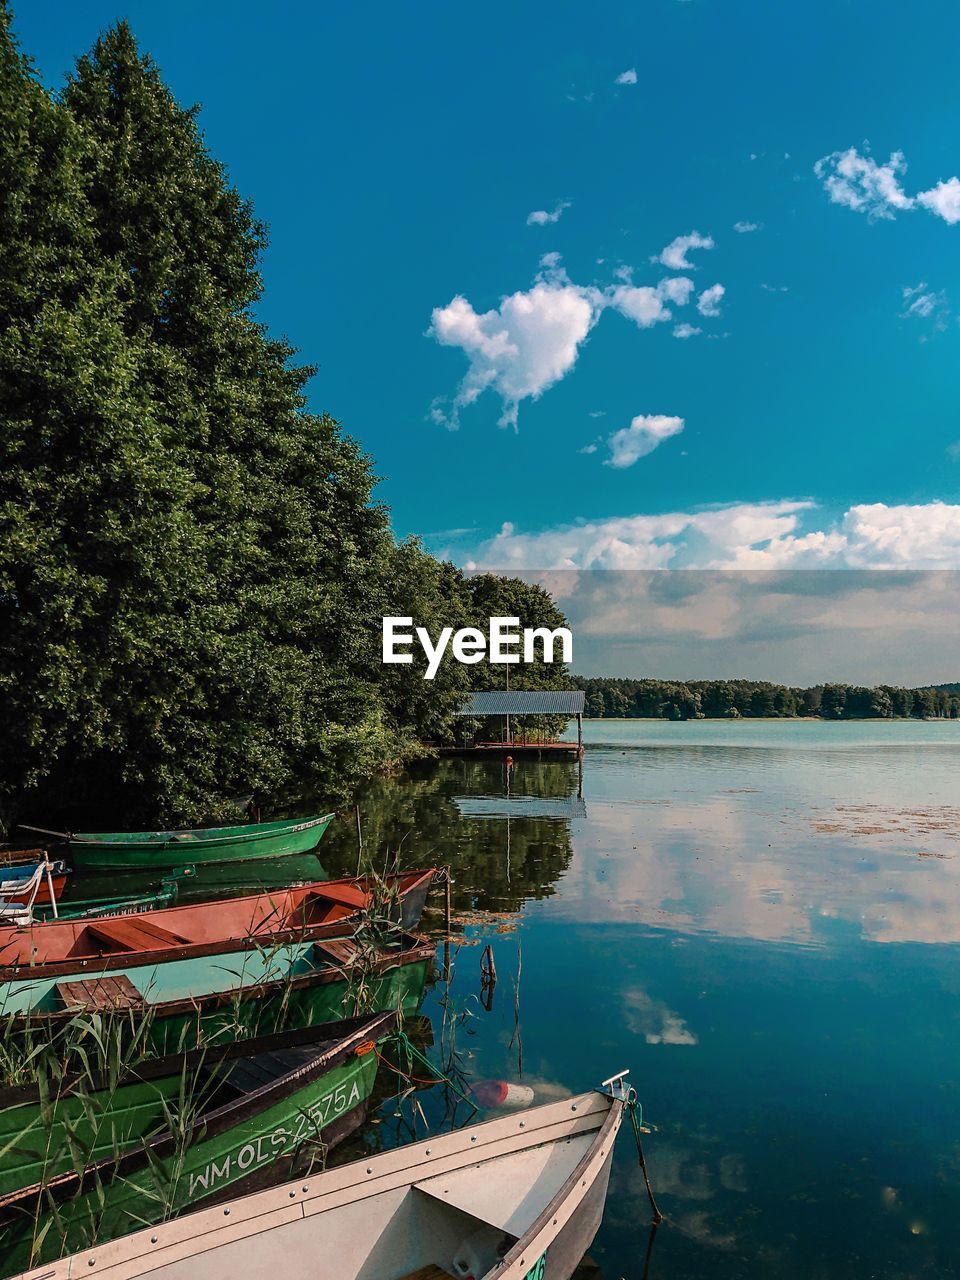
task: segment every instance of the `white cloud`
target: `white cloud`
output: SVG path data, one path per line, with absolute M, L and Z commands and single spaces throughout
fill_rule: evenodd
M 685 235 L 678 236 L 658 254 L 651 258 L 651 262 L 657 262 L 673 270 L 694 270 L 696 265 L 689 261 L 687 255 L 691 250 L 700 249 L 708 250 L 713 248 L 715 242 L 711 236 L 702 236 L 697 230 Z
M 663 441 L 683 431 L 685 421 L 679 417 L 660 415 L 639 415 L 633 418 L 629 426 L 612 433 L 606 440 L 611 456 L 604 464 L 617 469 L 627 468 L 633 465 L 642 457 L 650 453 Z
M 844 151 L 837 151 L 817 161 L 814 167 L 815 174 L 821 179 L 831 201 L 867 215 L 872 219 L 894 217 L 895 211 L 913 208 L 914 201 L 902 189 L 899 178 L 907 168 L 903 152 L 893 152 L 887 162 L 881 165 L 868 154 L 862 155 L 853 146 Z
M 697 308 L 700 314 L 706 317 L 717 317 L 720 313 L 720 303 L 725 293 L 725 287 L 721 284 L 717 283 L 702 292 L 699 296 L 697 303 Z
M 683 306 L 688 303 L 694 290 L 693 282 L 685 277 L 668 277 L 653 286 L 618 285 L 607 291 L 605 302 L 642 328 L 648 328 L 657 323 L 671 320 L 673 316 L 668 304 Z
M 935 187 L 916 195 L 917 202 L 952 225 L 960 221 L 960 180 L 955 176 L 946 181 L 939 181 Z
M 737 221 L 733 226 L 734 231 L 741 234 L 748 234 L 762 229 L 762 224 L 749 221 Z
M 528 215 L 526 221 L 527 226 L 536 225 L 540 226 L 558 223 L 564 211 L 570 207 L 571 202 L 567 200 L 560 200 L 552 211 L 542 210 L 535 210 Z
M 591 455 L 597 452 L 599 447 L 597 443 L 592 442 L 578 449 L 579 454 Z
M 768 570 L 813 568 L 854 569 L 960 569 L 960 505 L 940 502 L 893 505 L 881 503 L 854 505 L 835 519 L 818 519 L 813 501 L 789 499 L 755 503 L 738 503 L 696 511 L 617 517 L 574 524 L 527 534 L 505 524 L 498 535 L 477 547 L 467 561 L 468 568 L 515 569 L 670 569 L 687 568 Z
M 904 304 L 903 317 L 925 319 L 944 309 L 946 305 L 946 294 L 942 291 L 929 290 L 925 282 L 920 282 L 916 287 L 903 287 L 902 294 Z
M 920 206 L 952 225 L 960 222 L 960 180 L 955 176 L 911 197 L 903 188 L 900 179 L 908 167 L 902 151 L 893 152 L 886 164 L 880 164 L 867 153 L 862 155 L 853 146 L 845 151 L 838 151 L 817 161 L 814 168 L 832 202 L 866 214 L 871 220 L 894 217 L 896 212 L 910 210 Z
M 631 68 L 626 70 L 616 77 L 615 84 L 620 85 L 636 85 L 638 81 L 637 73 L 635 68 Z
M 443 345 L 461 348 L 470 364 L 452 400 L 435 399 L 429 417 L 438 424 L 457 430 L 460 411 L 477 400 L 488 389 L 498 394 L 504 407 L 498 425 L 517 427 L 521 401 L 536 399 L 573 369 L 582 345 L 604 310 L 614 309 L 643 329 L 675 319 L 671 308 L 688 306 L 696 290 L 692 280 L 683 276 L 666 277 L 654 285 L 615 284 L 604 288 L 577 285 L 567 276 L 558 253 L 547 253 L 540 260 L 541 269 L 530 289 L 505 296 L 496 309 L 478 313 L 466 298 L 458 294 L 446 306 L 434 308 L 428 335 Z M 700 296 L 709 309 L 699 308 L 704 316 L 718 315 L 717 304 L 724 288 L 717 284 Z M 678 336 L 689 336 L 684 329 Z
M 535 399 L 574 368 L 581 346 L 598 318 L 602 302 L 598 291 L 573 285 L 557 270 L 538 278 L 531 289 L 504 297 L 497 309 L 478 314 L 467 299 L 457 295 L 447 306 L 434 309 L 429 334 L 443 345 L 461 347 L 471 363 L 449 408 L 436 401 L 431 410 L 432 419 L 455 430 L 459 424 L 459 410 L 472 403 L 488 388 L 498 392 L 504 406 L 498 425 L 517 427 L 519 403 L 528 398 Z
M 689 302 L 695 288 L 693 281 L 686 277 L 679 276 L 666 278 L 658 284 L 657 289 L 661 296 L 674 305 L 683 306 Z
M 702 333 L 702 329 L 685 322 L 675 325 L 673 332 L 673 337 L 683 340 L 696 336 Z

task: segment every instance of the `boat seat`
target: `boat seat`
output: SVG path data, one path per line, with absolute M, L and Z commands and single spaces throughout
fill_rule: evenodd
M 413 1271 L 397 1278 L 397 1280 L 452 1280 L 451 1273 L 434 1264 L 430 1264 Z
M 353 884 L 331 884 L 321 889 L 313 890 L 308 896 L 308 901 L 329 904 L 333 904 L 354 909 L 367 907 L 369 900 L 369 895 L 363 887 Z
M 165 929 L 136 915 L 91 920 L 86 927 L 95 938 L 107 943 L 113 950 L 146 951 L 167 949 L 188 943 L 189 939 Z
M 333 960 L 337 965 L 349 966 L 356 960 L 358 953 L 358 946 L 351 939 L 333 939 L 315 941 L 314 947 L 315 957 L 320 960 Z
M 246 1094 L 273 1083 L 278 1079 L 300 1068 L 310 1066 L 323 1051 L 326 1045 L 320 1044 L 307 1047 L 268 1051 L 249 1057 L 227 1060 L 215 1066 L 214 1071 L 218 1079 L 228 1083 L 242 1094 Z
M 142 1009 L 143 999 L 140 992 L 126 975 L 121 974 L 115 977 L 107 976 L 83 980 L 59 982 L 55 984 L 56 991 L 64 1007 L 69 1010 L 104 1012 L 118 1010 Z

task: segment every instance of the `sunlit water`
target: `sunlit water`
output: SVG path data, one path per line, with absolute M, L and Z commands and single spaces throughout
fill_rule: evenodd
M 448 1002 L 447 1050 L 452 1040 L 472 1079 L 496 1077 L 532 1085 L 540 1101 L 578 1090 L 628 1066 L 652 1130 L 644 1143 L 653 1182 L 667 1221 L 656 1236 L 649 1275 L 684 1279 L 755 1277 L 902 1277 L 960 1275 L 960 724 L 679 724 L 595 721 L 586 726 L 582 812 L 574 800 L 572 817 L 530 818 L 508 796 L 502 765 L 448 761 L 374 789 L 362 803 L 369 839 L 396 846 L 402 838 L 405 862 L 451 861 L 464 943 L 456 949 Z M 624 1130 L 619 1147 L 604 1224 L 591 1254 L 606 1280 L 640 1280 L 649 1214 L 630 1133 Z M 579 782 L 576 764 L 517 762 L 509 782 L 511 795 L 576 797 Z M 481 1004 L 480 949 L 492 944 L 499 978 L 489 1013 Z M 459 817 L 458 798 L 499 797 L 503 817 Z M 349 860 L 354 834 L 344 823 L 327 850 Z M 437 1030 L 445 988 L 438 983 L 424 1006 Z
M 539 1102 L 581 1090 L 628 1066 L 644 1107 L 646 1157 L 666 1220 L 654 1243 L 648 1275 L 671 1280 L 948 1277 L 960 1274 L 960 827 L 960 723 L 701 722 L 588 721 L 582 774 L 574 762 L 517 761 L 508 778 L 501 763 L 447 760 L 377 783 L 360 796 L 365 849 L 397 852 L 405 866 L 450 862 L 455 880 L 452 978 L 431 988 L 423 1007 L 432 1024 L 432 1059 L 460 1065 L 468 1082 L 492 1078 L 531 1085 Z M 620 1138 L 603 1228 L 590 1254 L 604 1280 L 641 1280 L 651 1218 L 628 1127 Z M 319 850 L 328 873 L 356 869 L 356 821 L 345 817 L 332 827 Z M 388 1102 L 361 1139 L 376 1146 L 411 1136 L 406 1122 Z M 480 956 L 489 942 L 499 976 L 489 1011 L 482 1001 Z M 451 1098 L 434 1089 L 423 1096 L 429 1123 L 449 1122 Z M 318 873 L 315 859 L 298 859 L 306 878 Z M 201 883 L 192 892 L 229 891 Z

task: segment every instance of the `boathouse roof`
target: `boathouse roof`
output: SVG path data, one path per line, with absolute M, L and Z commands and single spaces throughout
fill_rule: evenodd
M 533 691 L 511 690 L 475 692 L 458 712 L 459 716 L 468 717 L 531 715 L 560 715 L 571 717 L 584 714 L 585 693 L 579 690 L 539 690 Z

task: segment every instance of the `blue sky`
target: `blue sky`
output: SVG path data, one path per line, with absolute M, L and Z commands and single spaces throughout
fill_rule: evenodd
M 125 15 L 183 104 L 200 102 L 208 145 L 271 228 L 262 316 L 320 366 L 311 401 L 339 418 L 373 455 L 398 534 L 416 533 L 463 563 L 516 567 L 960 565 L 960 323 L 960 201 L 955 52 L 960 42 L 960 6 L 845 0 L 789 6 L 739 0 L 650 0 L 642 4 L 349 5 L 216 3 L 20 0 L 15 29 L 47 85 L 56 86 L 103 26 Z M 663 249 L 696 232 L 703 247 Z

